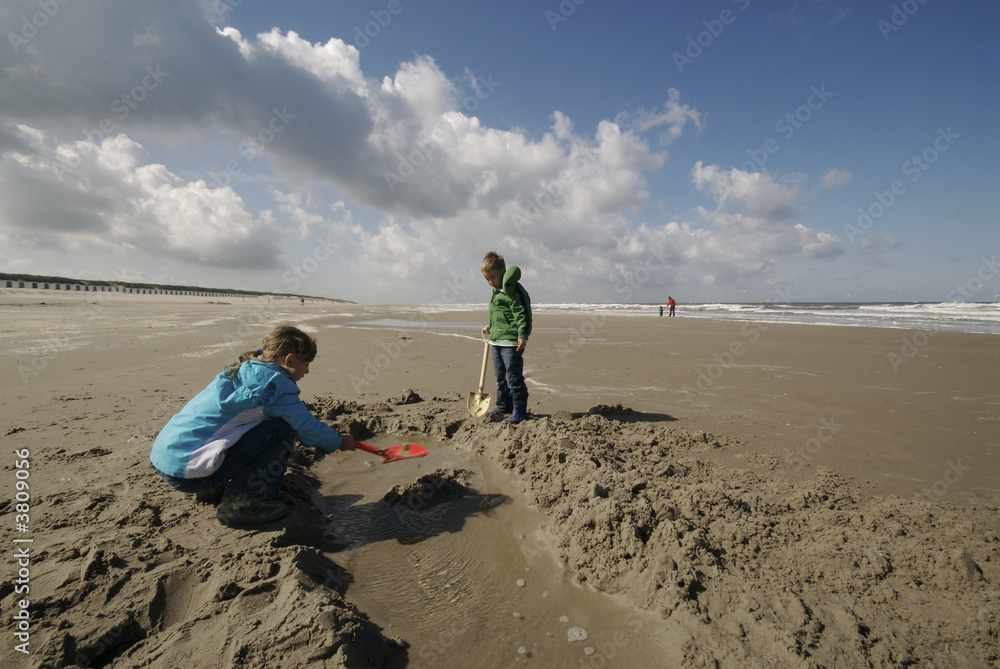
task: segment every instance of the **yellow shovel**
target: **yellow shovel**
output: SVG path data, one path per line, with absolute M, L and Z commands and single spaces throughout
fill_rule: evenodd
M 481 374 L 479 384 L 478 391 L 470 392 L 468 400 L 468 410 L 471 416 L 480 416 L 486 413 L 489 408 L 491 401 L 491 395 L 483 393 L 484 386 L 489 354 L 490 344 L 488 340 L 484 340 L 484 350 Z

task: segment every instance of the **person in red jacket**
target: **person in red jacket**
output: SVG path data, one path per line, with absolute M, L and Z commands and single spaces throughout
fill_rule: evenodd
M 670 296 L 668 296 L 668 303 L 669 311 L 668 316 L 675 316 L 675 307 L 676 303 L 674 299 Z

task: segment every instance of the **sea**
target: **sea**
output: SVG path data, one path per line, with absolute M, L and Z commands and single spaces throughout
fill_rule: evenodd
M 798 302 L 790 303 L 677 303 L 676 316 L 727 320 L 862 327 L 895 328 L 913 330 L 952 331 L 969 333 L 1000 334 L 1000 302 L 884 302 L 880 303 L 832 302 Z M 612 314 L 639 317 L 658 317 L 660 304 L 592 303 L 541 303 L 532 305 L 533 313 Z M 483 310 L 484 304 L 472 304 L 426 305 L 441 311 Z

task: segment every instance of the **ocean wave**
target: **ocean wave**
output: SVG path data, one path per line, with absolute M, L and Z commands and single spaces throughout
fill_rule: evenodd
M 1000 334 L 1000 303 L 970 302 L 859 303 L 851 302 L 776 303 L 772 302 L 752 303 L 684 303 L 677 306 L 677 317 L 683 316 L 715 319 L 863 327 L 875 327 L 994 334 Z M 658 316 L 660 304 L 612 303 L 538 303 L 531 306 L 536 313 L 616 314 L 639 317 Z M 473 311 L 485 309 L 482 303 L 436 305 L 440 310 Z

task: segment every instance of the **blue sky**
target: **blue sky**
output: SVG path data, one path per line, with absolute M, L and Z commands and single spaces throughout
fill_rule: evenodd
M 974 301 L 993 301 L 1000 292 L 996 185 L 1000 8 L 996 2 L 894 2 L 721 0 L 697 3 L 344 1 L 147 2 L 7 0 L 0 13 L 0 271 L 305 293 L 372 303 L 481 302 L 489 291 L 477 269 L 484 252 L 495 249 L 519 267 L 535 302 L 661 302 L 670 294 L 680 301 L 940 301 L 976 275 Z

